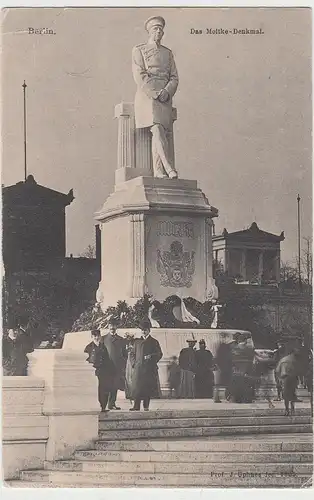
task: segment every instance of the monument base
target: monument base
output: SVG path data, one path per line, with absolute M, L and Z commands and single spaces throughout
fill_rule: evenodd
M 114 192 L 110 195 L 100 212 L 96 213 L 96 218 L 100 223 L 102 256 L 101 254 L 102 277 L 99 288 L 98 296 L 104 310 L 109 306 L 115 306 L 118 300 L 124 300 L 131 304 L 146 294 L 150 294 L 157 300 L 161 301 L 174 294 L 182 297 L 192 297 L 203 302 L 212 294 L 213 283 L 212 272 L 212 218 L 217 215 L 217 210 L 209 204 L 207 199 L 194 180 L 161 179 L 150 177 L 137 177 L 117 184 Z M 128 170 L 123 168 L 122 179 Z

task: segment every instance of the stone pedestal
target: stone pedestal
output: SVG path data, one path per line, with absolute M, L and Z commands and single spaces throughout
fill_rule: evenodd
M 97 394 L 98 390 L 97 379 L 94 372 L 94 368 L 86 362 L 87 355 L 82 352 L 64 349 L 57 350 L 47 349 L 38 349 L 28 355 L 30 361 L 28 371 L 29 375 L 40 378 L 45 381 L 43 408 L 43 414 L 49 418 L 48 437 L 46 449 L 46 460 L 50 461 L 58 459 L 70 458 L 75 450 L 93 446 L 94 442 L 98 437 L 98 418 L 100 411 Z
M 211 206 L 203 193 L 197 186 L 197 182 L 190 180 L 159 179 L 151 177 L 139 177 L 117 184 L 115 191 L 107 200 L 96 216 L 101 228 L 102 266 L 100 294 L 103 309 L 116 304 L 118 300 L 126 300 L 130 305 L 147 293 L 161 301 L 174 293 L 182 298 L 191 296 L 200 301 L 205 301 L 212 291 L 213 282 L 212 275 L 212 218 L 217 216 L 217 209 Z

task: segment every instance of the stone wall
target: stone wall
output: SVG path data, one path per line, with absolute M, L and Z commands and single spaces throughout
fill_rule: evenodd
M 45 461 L 51 462 L 60 459 L 72 458 L 74 450 L 93 448 L 94 442 L 98 437 L 98 421 L 100 410 L 98 399 L 98 384 L 92 366 L 86 362 L 86 353 L 63 349 L 39 349 L 28 355 L 29 360 L 28 377 L 3 377 L 3 463 L 4 479 L 18 478 L 20 470 L 35 469 L 43 468 Z
M 45 385 L 43 380 L 32 377 L 18 377 L 3 377 L 2 382 L 2 390 L 3 432 L 2 436 L 3 456 L 3 474 L 5 479 L 13 478 L 17 478 L 20 469 L 34 469 L 43 467 L 48 437 L 48 417 L 43 414 L 43 408 Z

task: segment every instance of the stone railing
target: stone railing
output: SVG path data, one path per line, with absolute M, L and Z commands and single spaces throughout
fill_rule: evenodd
M 100 410 L 98 399 L 98 386 L 93 367 L 86 362 L 87 355 L 79 351 L 60 349 L 38 349 L 29 355 L 28 377 L 3 377 L 3 457 L 4 479 L 16 478 L 21 469 L 30 469 L 42 468 L 45 461 L 51 461 L 70 458 L 75 450 L 94 447 L 94 442 L 98 437 L 98 421 Z

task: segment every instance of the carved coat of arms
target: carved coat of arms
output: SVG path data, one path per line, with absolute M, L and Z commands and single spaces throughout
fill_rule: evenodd
M 192 277 L 195 271 L 195 251 L 188 252 L 184 252 L 182 244 L 178 241 L 174 241 L 170 246 L 170 251 L 162 251 L 157 248 L 157 270 L 161 277 L 161 285 L 167 287 L 191 287 L 192 283 Z

